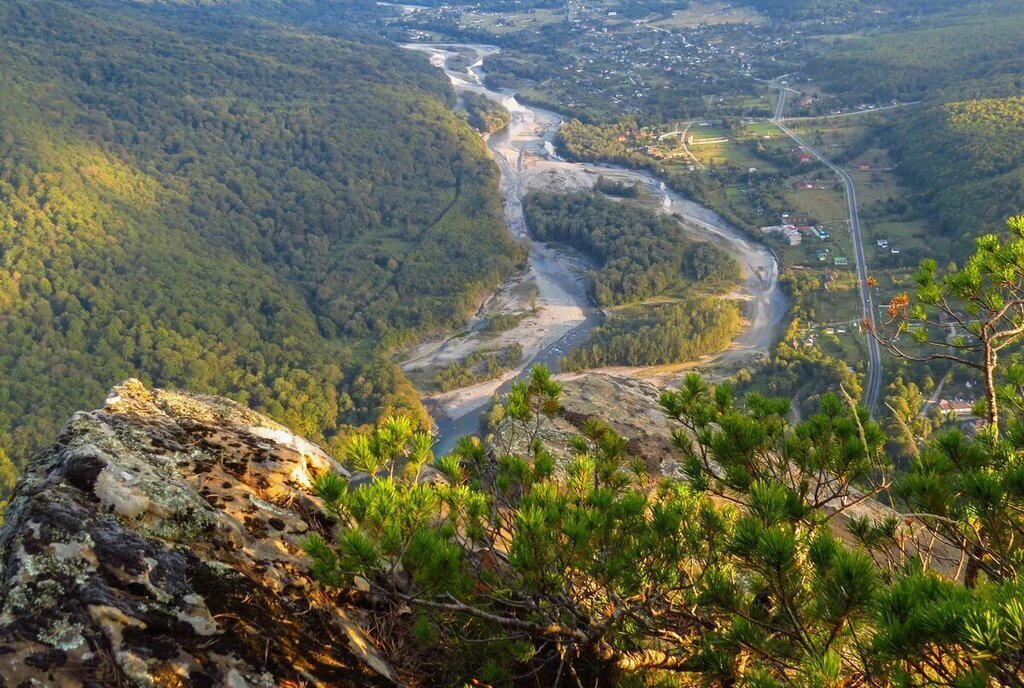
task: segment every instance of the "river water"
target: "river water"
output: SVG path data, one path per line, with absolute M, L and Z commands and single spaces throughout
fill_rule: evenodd
M 489 89 L 482 82 L 482 60 L 499 50 L 495 46 L 463 44 L 408 44 L 403 47 L 427 53 L 435 66 L 445 70 L 457 92 L 472 91 L 504 105 L 511 114 L 511 124 L 488 138 L 487 145 L 499 167 L 506 222 L 511 233 L 518 237 L 529 237 L 521 202 L 528 183 L 523 161 L 526 155 L 548 160 L 546 164 L 567 174 L 601 174 L 623 180 L 640 182 L 650 193 L 663 198 L 662 211 L 678 217 L 694 235 L 717 244 L 737 258 L 744 270 L 745 280 L 737 296 L 746 302 L 745 313 L 747 326 L 724 355 L 766 350 L 774 343 L 788 306 L 787 299 L 778 287 L 778 264 L 771 251 L 749 239 L 714 212 L 666 188 L 660 180 L 648 173 L 610 165 L 582 164 L 563 160 L 554 155 L 553 140 L 562 122 L 560 114 L 519 103 L 514 93 Z M 580 324 L 543 348 L 531 359 L 520 375 L 505 382 L 496 393 L 505 393 L 516 379 L 528 374 L 532 365 L 545 364 L 557 372 L 559 361 L 567 351 L 585 340 L 592 330 L 602 322 L 603 314 L 589 294 L 583 277 L 567 268 L 573 261 L 561 260 L 557 253 L 538 242 L 531 242 L 530 269 L 554 281 L 569 294 L 585 316 Z M 479 431 L 481 414 L 486 398 L 481 405 L 456 417 L 444 416 L 436 419 L 438 438 L 435 451 L 439 456 L 450 451 L 459 437 Z M 471 65 L 465 68 L 452 67 L 457 60 Z

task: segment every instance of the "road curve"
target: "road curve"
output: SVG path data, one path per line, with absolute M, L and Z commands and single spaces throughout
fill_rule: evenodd
M 860 297 L 864 314 L 864 319 L 873 332 L 875 328 L 875 309 L 868 281 L 868 275 L 863 245 L 855 186 L 852 179 L 846 171 L 833 163 L 820 152 L 786 126 L 783 119 L 787 96 L 790 89 L 778 83 L 779 98 L 773 122 L 778 128 L 838 175 L 845 187 L 847 203 L 851 226 L 858 277 Z M 883 374 L 880 344 L 870 332 L 868 338 L 869 363 L 863 401 L 870 412 L 874 415 L 881 393 Z

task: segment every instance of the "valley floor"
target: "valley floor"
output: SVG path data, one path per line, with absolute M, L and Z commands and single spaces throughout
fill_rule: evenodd
M 426 51 L 435 65 L 444 68 L 458 91 L 470 90 L 502 103 L 513 114 L 510 126 L 488 138 L 488 145 L 500 169 L 507 224 L 514 237 L 529 240 L 521 200 L 531 190 L 574 192 L 593 188 L 598 176 L 631 184 L 640 182 L 659 211 L 677 218 L 696 238 L 716 244 L 736 258 L 742 268 L 742 284 L 730 297 L 745 302 L 744 330 L 728 350 L 704 360 L 656 370 L 655 379 L 669 381 L 684 367 L 716 365 L 734 369 L 765 355 L 778 336 L 788 303 L 778 286 L 778 262 L 771 251 L 745 237 L 714 212 L 675 193 L 650 174 L 607 165 L 583 164 L 562 160 L 553 154 L 552 141 L 563 119 L 557 113 L 522 105 L 512 95 L 484 88 L 479 72 L 479 60 L 496 49 L 488 46 L 412 45 L 407 48 Z M 516 342 L 524 349 L 521 364 L 495 379 L 442 393 L 429 393 L 424 399 L 439 420 L 439 433 L 476 430 L 474 413 L 530 366 L 543 362 L 557 369 L 557 361 L 601 322 L 602 314 L 588 293 L 584 279 L 587 260 L 570 249 L 532 242 L 528 271 L 502 285 L 456 335 L 424 342 L 407 353 L 399 365 L 415 380 L 481 350 L 491 351 Z M 498 315 L 522 319 L 508 329 L 497 333 L 488 330 L 487 322 Z M 649 377 L 653 368 L 615 368 L 614 375 Z M 461 73 L 450 68 L 452 58 L 466 59 L 467 54 L 476 65 Z

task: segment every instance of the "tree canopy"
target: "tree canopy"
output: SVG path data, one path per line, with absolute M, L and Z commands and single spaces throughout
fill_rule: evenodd
M 411 387 L 382 355 L 384 347 L 413 333 L 443 327 L 461 319 L 482 292 L 512 271 L 522 252 L 504 230 L 495 168 L 478 136 L 450 111 L 456 100 L 448 82 L 420 56 L 387 46 L 309 32 L 285 23 L 247 18 L 241 10 L 231 12 L 94 0 L 10 1 L 0 5 L 0 304 L 0 378 L 0 445 L 19 462 L 52 437 L 71 412 L 97 405 L 106 389 L 131 374 L 152 384 L 227 394 L 315 438 L 328 441 L 348 425 L 371 422 L 386 409 L 420 407 Z
M 457 686 L 472 677 L 493 685 L 515 685 L 526 674 L 544 685 L 961 686 L 1020 686 L 1024 656 L 1024 612 L 1020 563 L 1024 481 L 1020 481 L 1023 446 L 1016 435 L 997 441 L 948 433 L 925 445 L 906 473 L 896 475 L 884 450 L 886 435 L 847 395 L 825 394 L 817 413 L 792 426 L 789 401 L 753 395 L 738 400 L 727 385 L 711 387 L 693 373 L 661 398 L 685 480 L 652 475 L 604 420 L 592 418 L 554 454 L 536 429 L 559 414 L 562 387 L 542 368 L 529 379 L 516 384 L 506 401 L 495 440 L 488 446 L 467 438 L 433 464 L 446 478 L 422 480 L 431 457 L 421 452 L 410 427 L 396 441 L 368 438 L 352 444 L 352 463 L 369 450 L 380 478 L 353 490 L 336 475 L 321 476 L 315 487 L 334 523 L 327 530 L 310 536 L 304 544 L 321 582 L 348 587 L 357 576 L 368 601 L 411 607 L 416 638 L 446 660 L 434 665 L 438 683 Z M 902 506 L 904 513 L 881 506 L 882 498 Z M 387 465 L 406 465 L 404 471 L 380 471 Z M 386 425 L 376 433 L 396 437 Z
M 571 351 L 560 365 L 567 370 L 578 370 L 608 366 L 650 366 L 676 363 L 695 359 L 725 349 L 740 329 L 740 313 L 736 304 L 721 299 L 702 297 L 692 297 L 676 302 L 626 307 L 612 312 L 603 324 L 592 332 L 588 340 Z
M 592 258 L 600 266 L 591 275 L 593 292 L 598 302 L 604 305 L 630 303 L 661 295 L 681 293 L 697 285 L 714 290 L 734 284 L 739 275 L 739 267 L 734 259 L 717 247 L 691 239 L 677 220 L 659 215 L 653 211 L 586 192 L 571 194 L 532 192 L 524 199 L 524 210 L 533 236 L 542 241 L 558 241 L 568 243 Z

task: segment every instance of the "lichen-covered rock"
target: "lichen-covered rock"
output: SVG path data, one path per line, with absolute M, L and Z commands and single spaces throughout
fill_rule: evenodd
M 19 686 L 374 686 L 395 684 L 394 674 L 360 630 L 358 612 L 339 607 L 323 596 L 309 578 L 299 542 L 311 529 L 321 527 L 319 505 L 309 491 L 311 477 L 323 469 L 343 470 L 321 449 L 262 416 L 226 399 L 144 388 L 131 379 L 113 390 L 103 409 L 74 415 L 51 448 L 34 460 L 14 491 L 0 535 L 0 688 Z
M 571 458 L 572 450 L 568 438 L 581 434 L 586 420 L 600 420 L 608 423 L 614 431 L 625 439 L 630 456 L 642 459 L 653 474 L 679 477 L 681 473 L 678 457 L 671 444 L 672 427 L 658 403 L 660 390 L 651 383 L 641 380 L 595 373 L 560 375 L 559 380 L 562 384 L 561 409 L 553 419 L 541 425 L 539 437 L 555 456 L 559 465 L 564 465 Z M 495 434 L 494 445 L 503 449 L 508 438 L 508 425 L 503 425 Z M 525 436 L 514 438 L 512 446 L 514 452 L 525 453 Z

